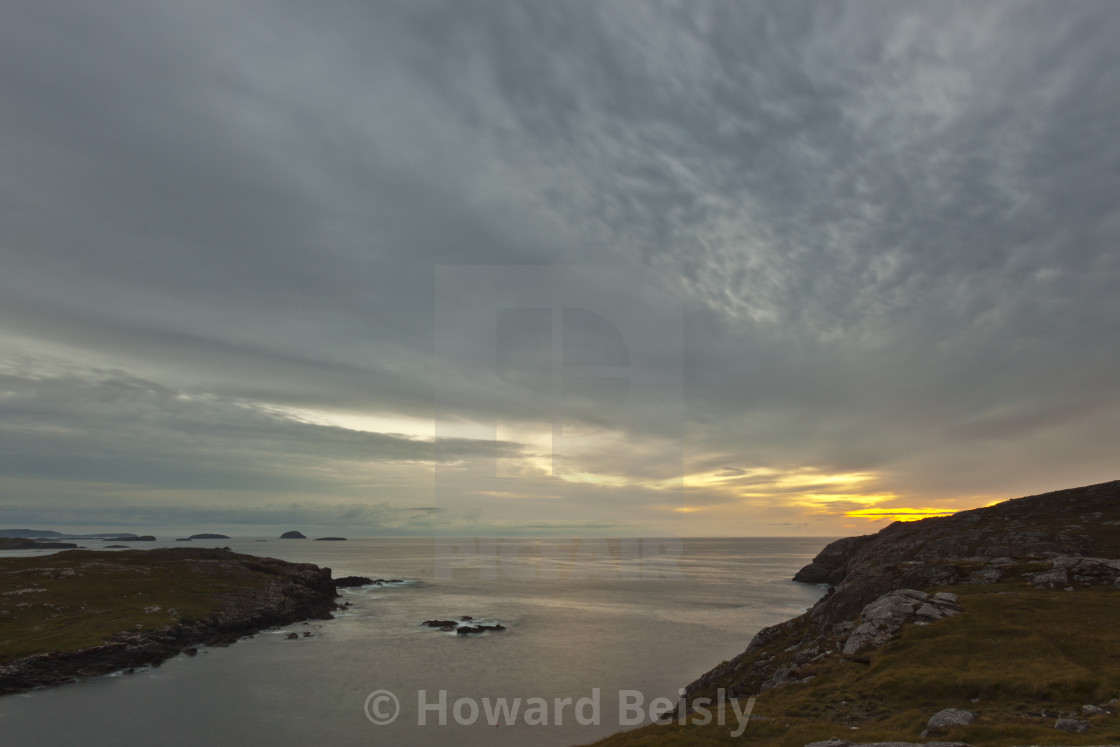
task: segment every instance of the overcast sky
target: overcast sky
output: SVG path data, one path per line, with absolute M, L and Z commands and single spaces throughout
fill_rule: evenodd
M 1120 5 L 1102 2 L 500 2 L 201 0 L 195 2 L 9 0 L 0 14 L 0 527 L 273 533 L 278 528 L 360 534 L 844 535 L 878 529 L 887 516 L 968 508 L 1010 497 L 1116 479 L 1120 410 Z

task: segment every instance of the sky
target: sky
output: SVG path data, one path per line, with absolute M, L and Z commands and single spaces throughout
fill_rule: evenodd
M 543 2 L 205 0 L 195 2 L 10 0 L 0 16 L 0 527 L 268 535 L 288 528 L 355 535 L 839 536 L 875 531 L 890 522 L 1116 478 L 1120 415 L 1120 7 L 1114 2 Z

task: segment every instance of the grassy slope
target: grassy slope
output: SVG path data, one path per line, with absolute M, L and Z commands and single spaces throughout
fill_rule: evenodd
M 770 718 L 751 721 L 741 738 L 730 739 L 728 726 L 655 725 L 617 735 L 595 744 L 606 747 L 744 744 L 800 747 L 808 742 L 835 737 L 854 741 L 917 740 L 931 713 L 946 707 L 964 708 L 979 714 L 973 723 L 938 736 L 988 746 L 1120 743 L 1120 716 L 1089 717 L 1095 728 L 1083 735 L 1055 731 L 1053 716 L 1041 717 L 1041 711 L 1080 711 L 1081 705 L 1102 703 L 1120 695 L 1120 593 L 1110 588 L 1080 588 L 1076 591 L 1036 590 L 1016 577 L 999 584 L 940 587 L 958 594 L 965 613 L 924 626 L 906 626 L 899 638 L 859 659 L 834 658 L 799 668 L 799 673 L 815 675 L 809 683 L 779 687 L 758 697 L 753 714 Z M 798 642 L 803 632 L 798 628 L 766 648 L 776 651 Z M 735 725 L 735 714 L 728 712 L 728 724 Z
M 256 570 L 207 558 L 207 551 L 161 550 L 106 552 L 71 550 L 45 556 L 0 558 L 0 665 L 34 653 L 69 650 L 98 645 L 116 632 L 157 629 L 178 621 L 187 622 L 207 617 L 221 608 L 224 594 L 267 584 L 270 559 L 260 558 Z

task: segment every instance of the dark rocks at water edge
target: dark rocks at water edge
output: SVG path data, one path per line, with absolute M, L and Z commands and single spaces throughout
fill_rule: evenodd
M 156 541 L 156 537 L 152 535 L 141 535 L 143 536 L 121 537 L 114 537 L 106 538 L 102 541 L 124 540 L 129 541 Z
M 295 530 L 283 532 L 279 539 L 306 539 L 306 536 L 300 532 Z
M 314 541 L 347 541 L 347 538 L 341 537 L 319 537 Z
M 99 619 L 75 607 L 70 607 L 69 630 L 90 630 L 86 636 L 103 643 L 71 649 L 0 658 L 0 694 L 65 683 L 84 677 L 144 666 L 154 666 L 181 653 L 193 656 L 199 646 L 224 646 L 264 629 L 310 619 L 330 619 L 337 608 L 337 591 L 328 568 L 245 555 L 217 549 L 177 548 L 133 551 L 108 556 L 95 551 L 70 551 L 53 555 L 0 559 L 0 590 L 42 589 L 41 593 L 10 597 L 52 603 L 43 614 L 66 608 L 73 593 L 98 594 L 94 604 L 110 615 Z M 167 599 L 185 599 L 167 586 L 188 584 L 192 594 L 204 595 L 209 610 L 189 619 L 166 607 Z M 136 615 L 135 602 L 123 598 L 118 589 L 127 587 L 135 599 L 138 588 L 149 606 L 142 611 L 158 622 L 143 630 L 112 630 L 125 625 L 115 615 Z M 18 619 L 30 606 L 4 616 L 6 644 L 41 635 L 33 629 L 38 619 Z M 196 591 L 209 585 L 217 589 L 212 594 Z
M 372 579 L 368 577 L 356 576 L 347 576 L 336 579 L 335 580 L 336 587 L 341 588 L 359 587 L 373 583 Z
M 475 625 L 469 624 L 475 619 L 471 616 L 461 616 L 459 620 L 443 620 L 439 619 L 427 620 L 421 623 L 422 626 L 440 630 L 442 632 L 455 632 L 459 635 L 466 635 L 477 634 L 490 631 L 498 632 L 506 630 L 506 627 L 500 624 L 479 624 Z
M 375 579 L 359 576 L 347 576 L 335 580 L 337 588 L 345 588 L 365 586 L 381 586 L 387 584 L 396 584 L 403 583 L 403 579 L 385 579 L 381 578 Z

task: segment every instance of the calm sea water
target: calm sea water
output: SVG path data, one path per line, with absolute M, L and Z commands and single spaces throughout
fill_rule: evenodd
M 260 541 L 251 538 L 190 543 L 332 567 L 334 574 L 406 579 L 402 586 L 347 590 L 343 595 L 353 606 L 338 618 L 269 631 L 226 648 L 205 649 L 196 658 L 178 657 L 156 668 L 0 699 L 0 741 L 4 744 L 162 745 L 235 744 L 299 745 L 333 743 L 345 745 L 577 745 L 620 731 L 619 691 L 630 705 L 658 697 L 676 698 L 678 689 L 715 665 L 741 652 L 760 627 L 787 619 L 811 605 L 822 591 L 788 579 L 827 542 L 821 539 L 686 539 L 682 541 L 512 540 L 359 539 L 346 542 Z M 419 627 L 422 620 L 465 616 L 505 624 L 507 631 L 464 638 Z M 392 691 L 401 706 L 393 724 L 376 725 L 367 716 L 367 697 L 376 690 Z M 523 700 L 513 725 L 488 723 L 486 705 L 500 698 Z M 373 718 L 393 713 L 392 700 L 368 701 Z M 587 697 L 581 714 L 590 725 L 578 724 L 573 705 Z M 438 726 L 440 690 L 446 707 L 446 725 Z M 558 723 L 556 701 L 571 698 Z M 285 634 L 292 630 L 314 636 L 287 641 Z M 428 706 L 421 727 L 420 690 Z M 136 546 L 183 546 L 187 543 L 160 542 Z

